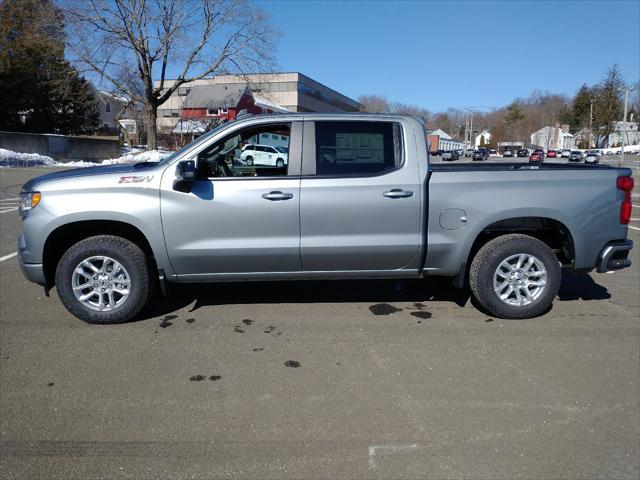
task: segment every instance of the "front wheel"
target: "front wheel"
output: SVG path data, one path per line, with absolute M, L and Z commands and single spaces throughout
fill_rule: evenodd
M 152 294 L 152 284 L 147 260 L 143 251 L 135 244 L 121 237 L 102 235 L 84 239 L 67 250 L 61 258 L 56 271 L 56 288 L 61 301 L 70 313 L 87 323 L 106 324 L 126 322 L 134 318 L 146 305 Z
M 280 168 L 284 167 L 284 163 L 283 159 L 277 159 L 276 162 L 276 167 Z
M 560 287 L 561 279 L 561 268 L 557 257 L 545 243 L 530 236 L 518 234 L 511 234 L 502 236 L 490 241 L 481 248 L 472 261 L 469 274 L 470 287 L 474 297 L 490 314 L 499 318 L 516 319 L 532 318 L 542 314 L 550 307 Z
M 249 156 L 247 156 L 245 160 L 246 164 L 250 166 L 254 165 L 253 164 L 253 157 Z

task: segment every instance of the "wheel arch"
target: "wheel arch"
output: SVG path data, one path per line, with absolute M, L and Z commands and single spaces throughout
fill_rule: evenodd
M 480 248 L 489 241 L 502 235 L 520 233 L 539 239 L 550 247 L 558 257 L 563 265 L 572 265 L 575 258 L 575 245 L 574 238 L 569 227 L 559 220 L 553 218 L 541 216 L 527 216 L 506 218 L 492 222 L 480 230 L 476 235 L 467 256 L 467 263 L 469 263 Z
M 55 272 L 62 255 L 74 244 L 86 238 L 99 235 L 110 235 L 122 237 L 139 246 L 148 258 L 153 271 L 157 270 L 156 256 L 150 243 L 142 231 L 130 223 L 114 220 L 81 220 L 59 226 L 48 235 L 43 247 L 43 269 L 47 286 L 52 287 L 55 282 Z
M 556 255 L 563 266 L 573 266 L 576 256 L 576 248 L 575 237 L 567 223 L 549 216 L 517 216 L 494 219 L 483 227 L 478 229 L 471 238 L 466 248 L 466 253 L 462 256 L 463 262 L 454 280 L 454 285 L 461 288 L 468 277 L 470 265 L 478 251 L 488 242 L 500 236 L 517 233 L 528 235 L 545 243 Z

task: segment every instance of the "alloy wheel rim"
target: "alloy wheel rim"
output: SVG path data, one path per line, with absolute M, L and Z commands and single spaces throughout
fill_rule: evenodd
M 73 293 L 78 301 L 89 309 L 97 311 L 112 311 L 124 304 L 130 293 L 131 283 L 130 277 L 124 266 L 114 259 L 107 256 L 92 256 L 81 261 L 74 270 L 71 281 Z
M 522 307 L 531 304 L 543 294 L 547 284 L 547 271 L 543 262 L 532 254 L 520 253 L 508 257 L 501 262 L 494 273 L 493 280 L 493 285 L 494 291 L 498 297 L 502 302 L 512 306 Z

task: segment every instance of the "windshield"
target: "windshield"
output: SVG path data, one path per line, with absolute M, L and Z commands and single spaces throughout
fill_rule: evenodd
M 170 162 L 183 152 L 196 146 L 201 143 L 206 141 L 217 133 L 224 128 L 228 126 L 229 122 L 225 122 L 212 130 L 202 135 L 186 145 L 177 151 L 166 157 L 161 160 L 157 165 L 162 165 L 166 164 Z

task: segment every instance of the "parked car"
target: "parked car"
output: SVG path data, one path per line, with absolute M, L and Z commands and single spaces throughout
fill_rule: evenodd
M 73 315 L 85 321 L 102 324 L 128 321 L 136 317 L 151 300 L 155 284 L 164 292 L 170 283 L 283 280 L 450 277 L 459 288 L 469 284 L 474 299 L 489 315 L 502 318 L 531 318 L 547 311 L 559 291 L 562 268 L 603 272 L 629 267 L 632 242 L 626 239 L 631 211 L 632 170 L 628 168 L 558 164 L 537 166 L 488 164 L 474 165 L 429 163 L 423 123 L 409 115 L 342 114 L 329 116 L 305 112 L 301 114 L 250 116 L 220 125 L 160 162 L 110 165 L 54 172 L 29 180 L 20 191 L 22 228 L 17 244 L 18 260 L 25 277 L 49 290 L 55 285 L 60 301 Z M 224 172 L 214 168 L 245 141 L 261 133 L 288 131 L 294 158 L 287 170 L 244 166 Z M 295 302 L 295 290 L 287 297 Z
M 584 158 L 584 154 L 579 150 L 572 150 L 569 157 L 569 161 L 574 162 L 581 162 Z
M 565 149 L 561 151 L 561 157 L 564 158 L 569 158 L 571 151 L 572 150 L 566 149 Z
M 548 159 L 549 158 L 557 158 L 558 155 L 556 150 L 548 150 L 546 155 Z
M 452 161 L 457 160 L 459 159 L 459 155 L 457 151 L 455 150 L 450 150 L 452 151 L 447 151 L 443 152 L 441 156 L 443 161 Z
M 268 145 L 250 144 L 244 147 L 240 156 L 240 159 L 248 165 L 259 165 L 280 167 L 284 167 L 288 161 L 288 150 L 284 147 L 276 147 Z
M 485 160 L 488 158 L 489 154 L 487 149 L 483 148 L 478 148 L 480 149 L 475 150 L 472 156 L 472 160 L 476 161 L 480 161 Z
M 517 152 L 517 157 L 524 158 L 528 157 L 529 155 L 529 151 L 526 149 L 519 149 Z
M 489 149 L 489 156 L 497 156 L 498 154 L 496 150 L 494 149 Z
M 586 152 L 587 157 L 589 155 L 594 155 L 598 157 L 599 157 L 603 154 L 600 151 L 596 150 L 590 150 Z
M 437 150 L 429 153 L 431 154 L 429 155 L 434 156 L 440 156 L 445 152 L 442 150 Z
M 473 156 L 474 150 L 472 149 L 467 149 L 465 152 L 464 156 L 467 157 L 471 157 Z
M 503 157 L 512 157 L 514 156 L 512 151 L 507 149 L 503 151 Z
M 546 157 L 545 153 L 543 149 L 536 149 L 535 148 L 534 153 L 538 153 L 542 160 Z
M 599 164 L 600 162 L 599 155 L 598 155 L 594 153 L 587 152 L 586 156 L 585 157 L 585 163 L 590 164 Z
M 540 152 L 536 151 L 534 151 L 529 157 L 529 162 L 532 163 L 543 163 L 544 159 L 544 157 Z

